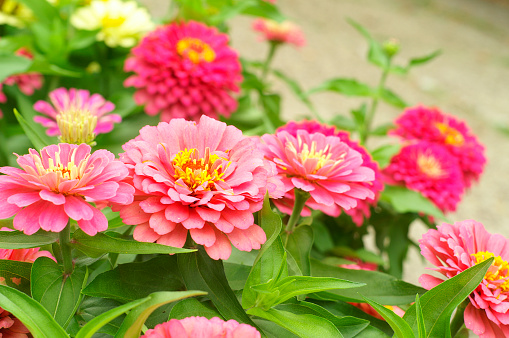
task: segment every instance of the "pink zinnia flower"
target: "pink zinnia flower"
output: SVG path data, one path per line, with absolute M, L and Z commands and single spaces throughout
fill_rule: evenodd
M 32 336 L 29 331 L 21 321 L 10 313 L 0 307 L 0 337 L 5 338 L 27 338 Z
M 240 324 L 233 319 L 225 321 L 217 317 L 209 319 L 205 317 L 188 317 L 180 320 L 174 319 L 155 326 L 154 329 L 147 330 L 145 334 L 140 338 L 193 338 L 197 337 L 204 338 L 221 338 L 225 337 L 238 338 L 257 338 L 261 337 L 260 333 L 253 327 L 245 323 Z
M 443 145 L 458 159 L 460 167 L 463 173 L 464 184 L 468 188 L 473 182 L 478 180 L 483 171 L 486 160 L 484 153 L 484 147 L 477 139 L 465 123 L 457 119 L 453 116 L 445 114 L 437 108 L 431 108 L 423 106 L 415 106 L 417 107 L 407 108 L 401 116 L 395 121 L 397 128 L 390 133 L 401 137 L 406 140 L 423 140 Z
M 350 139 L 349 133 L 344 131 L 338 131 L 335 127 L 326 125 L 315 121 L 311 121 L 303 120 L 304 121 L 296 122 L 292 121 L 277 129 L 277 132 L 284 130 L 296 137 L 298 130 L 307 130 L 310 134 L 315 133 L 321 133 L 327 136 L 335 136 L 339 137 L 341 141 L 345 143 L 351 148 L 355 150 L 361 154 L 363 162 L 362 166 L 370 168 L 374 171 L 375 177 L 374 181 L 369 182 L 358 183 L 368 188 L 374 193 L 374 198 L 368 197 L 364 200 L 360 200 L 357 202 L 357 206 L 345 211 L 352 219 L 355 224 L 359 226 L 363 224 L 365 218 L 369 218 L 371 214 L 370 207 L 376 205 L 380 195 L 380 193 L 384 188 L 383 178 L 377 162 L 374 161 L 366 149 L 357 142 Z
M 408 188 L 419 192 L 424 196 L 431 200 L 436 206 L 444 212 L 455 211 L 464 191 L 461 169 L 456 158 L 444 147 L 438 144 L 422 141 L 417 143 L 404 146 L 397 155 L 392 158 L 390 163 L 383 172 L 386 176 L 387 182 L 391 184 L 403 184 Z
M 196 243 L 204 246 L 209 256 L 214 259 L 227 259 L 231 253 L 231 244 L 243 251 L 259 249 L 266 239 L 264 231 L 254 223 L 253 212 L 260 210 L 272 168 L 266 168 L 262 153 L 257 149 L 255 140 L 243 136 L 241 130 L 203 115 L 198 123 L 173 118 L 169 123 L 161 122 L 157 127 L 146 126 L 140 130 L 140 135 L 123 146 L 125 153 L 120 154 L 120 159 L 129 166 L 131 182 L 137 190 L 134 203 L 121 208 L 120 215 L 126 224 L 135 225 L 134 238 L 139 241 L 159 243 L 175 247 L 183 247 L 186 241 L 188 232 Z
M 49 251 L 40 251 L 40 248 L 30 248 L 28 249 L 0 249 L 0 259 L 17 261 L 30 262 L 34 262 L 37 258 L 42 257 L 47 257 L 53 259 L 55 262 L 56 260 Z
M 50 136 L 56 136 L 61 134 L 57 121 L 57 115 L 62 117 L 66 114 L 75 114 L 77 111 L 97 117 L 97 125 L 94 130 L 94 134 L 107 133 L 113 129 L 113 124 L 122 122 L 121 116 L 117 114 L 108 114 L 116 108 L 113 103 L 104 99 L 100 94 L 92 94 L 87 90 L 71 88 L 70 89 L 62 88 L 58 88 L 49 93 L 51 104 L 45 101 L 39 100 L 33 105 L 35 110 L 47 116 L 35 116 L 34 121 L 48 128 L 45 132 Z
M 131 71 L 137 74 L 130 76 L 123 85 L 137 88 L 134 98 L 138 105 L 145 104 L 145 112 L 150 115 L 161 113 L 161 120 L 166 121 L 180 117 L 196 121 L 203 114 L 216 118 L 220 115 L 228 117 L 237 107 L 237 102 L 230 94 L 239 91 L 238 85 L 242 80 L 240 63 L 238 57 L 237 52 L 228 46 L 228 35 L 218 32 L 216 28 L 207 26 L 198 22 L 191 21 L 187 23 L 174 23 L 161 27 L 147 35 L 138 46 L 132 49 L 132 56 L 125 61 L 125 71 Z
M 376 197 L 371 189 L 362 183 L 374 181 L 374 171 L 370 168 L 364 166 L 361 154 L 350 147 L 337 136 L 327 136 L 321 133 L 310 133 L 306 130 L 300 128 L 295 136 L 284 130 L 278 132 L 274 135 L 266 134 L 261 137 L 260 147 L 264 153 L 266 158 L 276 164 L 279 176 L 285 185 L 286 194 L 283 199 L 273 200 L 277 207 L 283 212 L 291 214 L 294 200 L 294 187 L 310 193 L 310 198 L 306 201 L 306 206 L 312 209 L 318 209 L 331 216 L 338 216 L 342 209 L 346 210 L 357 206 L 357 200 Z M 302 215 L 309 215 L 309 210 L 304 209 Z
M 509 240 L 500 235 L 488 233 L 481 223 L 472 220 L 460 221 L 452 225 L 444 223 L 435 230 L 431 228 L 419 241 L 422 255 L 430 262 L 438 268 L 431 269 L 442 274 L 447 278 L 451 278 L 465 270 L 492 257 L 496 257 L 480 285 L 469 295 L 470 302 L 466 308 L 464 314 L 464 320 L 466 327 L 482 338 L 509 337 L 509 317 L 507 312 L 509 308 Z M 424 288 L 430 289 L 441 283 L 444 280 L 424 273 L 419 279 Z
M 285 21 L 280 23 L 269 19 L 259 18 L 254 21 L 252 26 L 253 30 L 263 33 L 260 37 L 262 40 L 266 40 L 271 42 L 282 43 L 287 43 L 292 44 L 298 47 L 304 46 L 306 42 L 305 38 L 303 33 L 299 27 L 293 23 L 289 21 Z
M 121 204 L 130 204 L 133 200 L 134 189 L 129 185 L 120 181 L 128 175 L 128 171 L 125 165 L 114 157 L 111 152 L 104 150 L 99 150 L 92 153 L 89 145 L 84 144 L 78 145 L 61 143 L 43 148 L 39 153 L 31 148 L 28 155 L 18 156 L 17 162 L 22 169 L 11 167 L 0 167 L 0 173 L 7 174 L 0 177 L 0 219 L 7 218 L 16 215 L 13 221 L 14 228 L 22 231 L 29 236 L 41 228 L 46 231 L 59 232 L 63 230 L 68 222 L 69 218 L 76 220 L 80 228 L 89 235 L 94 235 L 99 231 L 107 230 L 108 222 L 103 213 L 88 202 L 109 202 Z
M 9 76 L 4 80 L 3 84 L 10 85 L 17 85 L 20 91 L 26 95 L 32 95 L 36 89 L 41 89 L 43 82 L 43 76 L 39 73 L 33 72 L 28 73 L 18 74 Z M 21 48 L 15 52 L 16 55 L 25 57 L 31 59 L 33 58 L 32 54 L 25 48 Z

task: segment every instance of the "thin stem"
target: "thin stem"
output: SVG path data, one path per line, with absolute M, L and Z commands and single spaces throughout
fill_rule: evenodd
M 295 188 L 294 191 L 295 198 L 293 210 L 289 220 L 285 229 L 285 230 L 289 236 L 293 232 L 295 227 L 297 223 L 300 218 L 301 213 L 304 207 L 307 200 L 309 199 L 310 195 L 309 193 L 299 189 Z
M 70 223 L 68 223 L 64 229 L 59 233 L 59 239 L 60 249 L 62 257 L 64 270 L 64 274 L 67 275 L 71 274 L 73 270 L 73 266 L 72 257 L 71 251 L 72 249 L 70 245 Z
M 265 80 L 267 75 L 270 68 L 270 65 L 273 59 L 276 50 L 280 43 L 276 42 L 270 42 L 270 48 L 268 54 L 264 63 L 263 64 L 261 79 L 260 79 L 263 84 Z
M 451 336 L 453 337 L 457 334 L 464 324 L 464 312 L 466 307 L 469 303 L 470 302 L 469 298 L 467 298 L 457 307 L 456 312 L 451 322 L 450 329 L 451 327 Z

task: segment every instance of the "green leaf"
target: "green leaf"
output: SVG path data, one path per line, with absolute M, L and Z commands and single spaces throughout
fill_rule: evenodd
M 82 289 L 88 275 L 87 268 L 83 267 L 75 268 L 72 274 L 68 276 L 64 275 L 63 270 L 56 262 L 47 257 L 39 257 L 33 264 L 31 275 L 31 287 L 32 297 L 46 308 L 60 325 L 65 328 L 76 312 Z
M 39 150 L 49 145 L 49 144 L 43 134 L 38 133 L 32 125 L 36 122 L 31 121 L 27 121 L 15 108 L 14 110 L 14 114 L 19 123 L 23 129 L 25 133 L 32 143 L 35 148 Z
M 2 284 L 12 287 L 30 296 L 30 276 L 32 265 L 32 263 L 28 262 L 16 261 L 5 259 L 0 259 L 0 278 L 4 278 L 6 280 L 2 280 Z
M 442 53 L 439 49 L 427 55 L 420 57 L 410 59 L 408 65 L 404 67 L 396 66 L 391 67 L 391 72 L 402 74 L 406 74 L 413 67 L 425 64 L 441 54 Z
M 426 330 L 424 322 L 424 317 L 422 311 L 422 307 L 421 307 L 419 295 L 416 295 L 415 307 L 416 309 L 416 315 L 418 327 L 418 337 L 421 338 L 425 338 L 426 336 Z
M 52 63 L 44 57 L 39 56 L 35 56 L 32 64 L 29 68 L 28 71 L 32 72 L 36 72 L 47 75 L 53 75 L 71 77 L 75 77 L 75 78 L 83 76 L 83 73 L 75 70 L 71 70 L 63 68 L 62 67 Z
M 160 306 L 179 300 L 190 297 L 206 295 L 206 292 L 200 291 L 178 291 L 174 292 L 156 292 L 147 297 L 148 300 L 139 305 L 130 311 L 115 336 L 119 338 L 124 337 L 139 337 L 143 325 L 150 314 Z
M 315 112 L 315 109 L 313 105 L 309 99 L 308 96 L 300 86 L 297 81 L 296 81 L 292 79 L 282 72 L 277 70 L 273 70 L 273 74 L 285 83 L 288 87 L 310 110 L 310 111 Z
M 369 46 L 368 56 L 367 57 L 369 62 L 378 66 L 382 68 L 382 69 L 386 69 L 389 65 L 389 59 L 382 45 L 374 39 L 372 37 L 368 31 L 361 25 L 352 19 L 346 20 L 359 32 L 365 37 L 368 42 Z
M 8 286 L 0 285 L 0 307 L 9 312 L 19 319 L 29 330 L 34 337 L 41 338 L 67 338 L 69 337 L 63 328 L 57 323 L 46 309 L 39 303 L 22 292 Z
M 22 73 L 26 72 L 32 63 L 31 59 L 25 57 L 14 55 L 0 55 L 0 63 L 2 66 L 0 69 L 0 82 L 4 81 L 8 77 L 15 74 Z
M 357 96 L 366 97 L 373 96 L 375 93 L 371 87 L 366 84 L 360 82 L 355 79 L 339 78 L 335 78 L 325 81 L 316 87 L 309 90 L 308 95 L 319 92 L 327 91 L 331 91 L 335 92 L 340 93 L 347 96 Z
M 367 298 L 365 298 L 366 302 L 370 305 L 387 321 L 394 331 L 396 336 L 400 338 L 408 338 L 415 337 L 411 328 L 407 323 L 407 322 L 400 317 L 391 310 L 378 303 Z
M 259 217 L 258 222 L 259 226 L 263 229 L 266 235 L 267 239 L 260 249 L 256 258 L 253 264 L 254 267 L 268 249 L 279 237 L 282 228 L 282 224 L 281 217 L 275 212 L 271 208 L 270 203 L 270 199 L 268 193 L 264 197 L 263 205 L 262 209 L 258 213 Z
M 44 231 L 40 230 L 34 234 L 30 235 L 26 235 L 21 231 L 14 230 L 16 231 L 0 231 L 0 247 L 4 249 L 19 249 L 40 247 L 46 245 L 52 244 L 58 240 L 58 233 Z
M 370 132 L 371 135 L 378 136 L 387 136 L 388 132 L 392 129 L 396 128 L 395 127 L 393 123 L 387 123 L 378 126 Z
M 330 122 L 341 130 L 354 131 L 357 129 L 356 123 L 350 118 L 336 113 Z
M 396 277 L 401 279 L 403 274 L 403 265 L 407 255 L 409 245 L 411 244 L 411 239 L 408 237 L 411 223 L 416 219 L 416 215 L 406 213 L 404 214 L 399 214 L 392 217 L 393 220 L 388 227 L 388 236 L 390 241 L 386 248 L 389 259 L 390 266 L 387 272 Z M 386 237 L 385 241 L 387 241 Z
M 412 212 L 420 213 L 421 212 L 443 220 L 447 220 L 444 214 L 428 199 L 423 196 L 419 192 L 407 189 L 406 187 L 400 186 L 385 185 L 385 189 L 382 191 L 380 199 L 389 202 L 397 212 L 401 213 Z
M 394 106 L 398 108 L 404 108 L 408 106 L 408 104 L 396 94 L 392 91 L 389 89 L 385 88 L 381 90 L 380 94 L 380 98 L 385 101 L 385 102 Z
M 480 284 L 493 261 L 493 257 L 470 268 L 438 285 L 420 297 L 420 302 L 424 319 L 424 325 L 427 333 L 426 337 L 451 337 L 450 326 L 450 320 L 453 312 Z M 414 303 L 406 312 L 403 318 L 410 326 L 416 336 L 418 333 L 418 322 L 416 312 L 416 306 Z
M 190 298 L 188 299 L 184 299 L 175 304 L 171 310 L 169 317 L 171 319 L 183 319 L 192 316 L 200 316 L 205 317 L 209 319 L 216 317 L 223 318 L 220 314 L 211 304 L 198 301 L 196 298 Z
M 122 305 L 122 304 L 116 301 L 109 299 L 90 297 L 85 296 L 85 297 L 81 304 L 78 312 L 75 316 L 76 321 L 83 326 L 95 318 Z M 121 314 L 107 323 L 97 330 L 98 333 L 105 333 L 114 336 L 118 330 L 125 316 Z M 73 333 L 68 328 L 68 333 Z M 74 335 L 76 335 L 79 330 L 75 331 Z
M 282 22 L 286 19 L 284 15 L 280 12 L 277 6 L 263 0 L 257 0 L 256 3 L 242 11 L 242 14 L 270 19 L 278 22 Z
M 256 307 L 248 310 L 248 314 L 254 315 L 274 322 L 291 332 L 302 338 L 310 337 L 308 338 L 324 337 L 331 338 L 335 337 L 339 338 L 343 337 L 334 324 L 322 317 L 308 314 L 304 314 L 300 315 L 285 311 L 283 311 L 272 308 L 266 311 Z
M 287 235 L 286 248 L 288 252 L 292 255 L 299 267 L 303 274 L 303 275 L 308 276 L 310 275 L 310 254 L 313 244 L 314 240 L 313 235 L 313 231 L 311 227 L 307 225 L 303 225 L 296 228 L 294 232 L 290 235 Z
M 147 261 L 123 264 L 118 265 L 115 269 L 105 272 L 97 276 L 83 291 L 84 294 L 95 297 L 109 298 L 123 302 L 127 302 L 145 297 L 154 292 L 161 291 L 181 290 L 185 288 L 177 266 L 177 259 L 175 256 L 163 255 Z
M 270 123 L 267 127 L 269 129 L 268 132 L 273 133 L 275 130 L 275 128 L 282 126 L 284 123 L 280 116 L 280 111 L 281 99 L 280 95 L 276 94 L 262 94 L 260 97 L 262 105 L 264 110 L 265 116 L 269 119 Z
M 46 1 L 34 0 L 17 0 L 18 2 L 23 4 L 30 8 L 37 20 L 44 24 L 50 24 L 56 18 L 58 18 L 58 12 L 56 8 Z
M 138 242 L 133 240 L 128 240 L 112 237 L 116 234 L 112 232 L 97 233 L 95 236 L 89 236 L 80 229 L 79 229 L 74 232 L 72 241 L 71 242 L 72 246 L 78 249 L 84 253 L 92 257 L 98 257 L 106 253 L 133 254 L 165 254 L 186 253 L 196 251 L 191 249 L 176 248 L 155 243 Z
M 252 267 L 247 265 L 225 262 L 223 263 L 226 277 L 230 286 L 233 290 L 240 290 L 244 288 L 248 277 Z
M 388 145 L 383 145 L 371 152 L 374 161 L 378 162 L 380 168 L 384 168 L 389 164 L 392 157 L 399 153 L 401 146 L 400 144 L 386 144 Z

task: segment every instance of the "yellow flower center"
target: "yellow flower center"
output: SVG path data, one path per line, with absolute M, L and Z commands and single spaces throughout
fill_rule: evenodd
M 114 16 L 105 15 L 107 16 L 103 17 L 101 21 L 104 28 L 113 28 L 121 26 L 126 20 L 126 18 L 124 17 Z
M 52 172 L 57 173 L 57 182 L 64 180 L 69 180 L 80 179 L 83 175 L 85 171 L 88 157 L 80 162 L 77 167 L 74 161 L 77 147 L 72 152 L 70 161 L 64 164 L 60 158 L 60 153 L 58 152 L 55 153 L 55 159 L 49 158 L 47 167 L 44 165 L 39 157 L 33 155 L 34 162 L 40 176 L 43 176 L 47 174 Z
M 471 255 L 476 259 L 475 264 L 478 264 L 492 257 L 496 257 L 488 270 L 484 278 L 486 280 L 496 285 L 503 292 L 509 291 L 509 264 L 499 256 L 495 256 L 492 252 L 478 252 Z
M 224 167 L 224 160 L 228 160 L 215 154 L 210 154 L 210 149 L 206 147 L 204 156 L 200 159 L 198 150 L 195 147 L 189 150 L 186 148 L 175 155 L 172 161 L 175 172 L 174 178 L 177 180 L 181 179 L 190 189 L 195 189 L 201 185 L 206 190 L 214 190 L 215 188 L 214 183 L 220 181 L 224 182 L 223 178 L 225 169 L 230 165 L 229 161 Z
M 422 173 L 431 178 L 438 178 L 445 174 L 444 170 L 442 168 L 440 162 L 436 158 L 431 155 L 424 154 L 420 153 L 417 158 L 417 165 L 421 173 Z
M 343 153 L 340 158 L 332 160 L 329 145 L 322 149 L 318 150 L 316 141 L 312 141 L 310 146 L 306 143 L 304 143 L 300 137 L 301 136 L 297 136 L 297 141 L 299 150 L 297 150 L 292 142 L 287 142 L 286 146 L 289 151 L 297 155 L 297 157 L 306 168 L 314 168 L 309 174 L 315 174 L 319 170 L 325 166 L 329 164 L 337 165 L 337 164 L 341 163 L 346 155 L 346 153 Z
M 446 124 L 445 123 L 437 122 L 435 125 L 443 136 L 445 136 L 445 143 L 450 145 L 457 146 L 461 146 L 463 145 L 465 140 L 464 139 L 463 135 L 457 130 Z
M 59 129 L 61 134 L 59 138 L 60 142 L 66 143 L 79 144 L 83 143 L 92 144 L 95 137 L 94 129 L 97 125 L 97 116 L 91 114 L 88 110 L 75 109 L 71 109 L 67 111 L 61 111 L 56 118 Z
M 212 62 L 216 56 L 214 51 L 208 44 L 204 42 L 199 39 L 186 37 L 178 41 L 176 48 L 179 55 L 186 57 L 195 64 L 197 64 L 202 61 L 208 62 Z

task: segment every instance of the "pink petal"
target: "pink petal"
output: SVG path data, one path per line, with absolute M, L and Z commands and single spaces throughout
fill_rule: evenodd
M 66 214 L 71 218 L 77 221 L 82 219 L 86 220 L 90 220 L 94 216 L 93 207 L 83 199 L 79 197 L 68 195 L 65 199 L 64 209 Z
M 209 247 L 205 246 L 206 251 L 211 258 L 217 260 L 222 259 L 224 260 L 229 258 L 232 250 L 230 241 L 228 239 L 225 234 L 215 229 L 216 240 L 213 245 Z
M 96 208 L 92 208 L 94 214 L 91 220 L 80 220 L 77 222 L 79 227 L 87 234 L 90 236 L 93 236 L 97 234 L 97 232 L 104 231 L 108 228 L 108 223 L 107 219 L 103 213 Z
M 39 216 L 44 210 L 48 202 L 40 201 L 26 207 L 17 213 L 18 214 L 14 217 L 13 224 L 14 228 L 18 230 L 23 231 L 26 235 L 30 235 L 34 233 L 40 229 L 39 220 Z
M 186 229 L 192 229 L 201 228 L 204 226 L 205 222 L 194 210 L 195 209 L 191 209 L 189 213 L 189 217 L 181 223 Z
M 13 204 L 19 207 L 24 207 L 34 203 L 40 200 L 41 198 L 39 194 L 39 192 L 31 192 L 27 193 L 20 193 L 9 196 L 6 201 L 9 204 Z M 1 209 L 3 209 L 5 205 L 3 203 Z
M 69 219 L 67 215 L 64 210 L 64 206 L 60 205 L 56 205 L 51 203 L 45 203 L 44 209 L 41 213 L 39 217 L 39 222 L 42 229 L 46 231 L 59 232 L 63 230 L 67 224 Z
M 160 237 L 157 241 L 158 244 L 161 244 L 169 246 L 174 247 L 182 248 L 186 242 L 188 230 L 182 226 L 183 225 L 178 224 L 173 231 L 168 234 L 165 235 Z
M 164 210 L 151 215 L 149 222 L 150 227 L 159 235 L 164 235 L 174 230 L 176 225 L 177 224 L 166 219 Z
M 212 246 L 215 242 L 216 241 L 216 237 L 213 229 L 209 224 L 205 223 L 205 225 L 200 229 L 190 229 L 190 234 L 193 240 L 198 244 L 200 244 L 206 246 Z
M 176 202 L 176 203 L 171 204 L 166 207 L 165 214 L 166 218 L 171 221 L 176 223 L 180 223 L 188 219 L 189 217 L 189 207 L 185 206 L 180 203 Z
M 47 190 L 41 190 L 39 194 L 42 199 L 50 202 L 54 204 L 55 205 L 61 205 L 65 203 L 66 199 L 64 195 Z
M 148 222 L 143 224 L 139 225 L 134 229 L 133 236 L 134 239 L 141 242 L 154 242 L 161 237 L 149 226 Z

